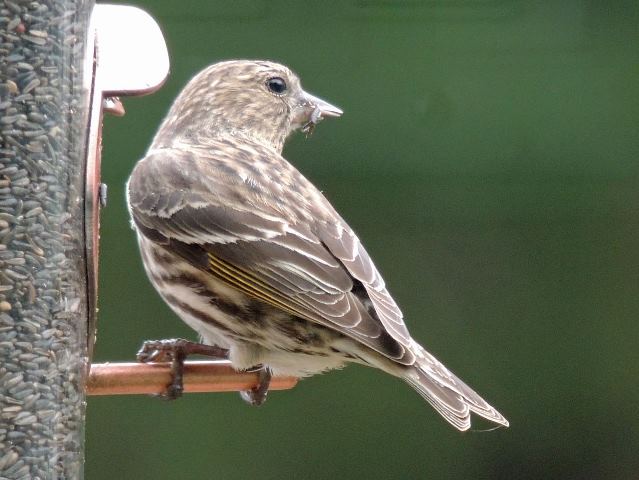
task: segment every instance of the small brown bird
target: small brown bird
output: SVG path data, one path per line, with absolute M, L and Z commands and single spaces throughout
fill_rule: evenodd
M 128 184 L 128 201 L 146 272 L 156 289 L 174 312 L 201 335 L 202 345 L 180 340 L 148 342 L 139 355 L 140 360 L 157 360 L 171 350 L 171 358 L 181 360 L 189 353 L 208 353 L 228 357 L 237 370 L 260 369 L 261 386 L 243 395 L 250 403 L 259 404 L 265 399 L 271 374 L 303 377 L 340 367 L 349 362 L 373 366 L 406 381 L 459 431 L 470 428 L 470 412 L 507 427 L 507 420 L 423 348 L 409 334 L 400 311 L 359 239 L 319 190 L 280 155 L 286 138 L 297 129 L 309 133 L 322 118 L 340 116 L 343 111 L 303 91 L 297 76 L 285 66 L 267 61 L 236 60 L 214 64 L 195 76 L 181 92 L 159 130 L 145 158 L 137 162 Z M 180 393 L 179 380 L 168 391 L 174 397 Z

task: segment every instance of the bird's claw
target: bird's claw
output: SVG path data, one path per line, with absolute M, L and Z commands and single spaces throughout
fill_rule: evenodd
M 176 339 L 152 340 L 145 341 L 142 345 L 136 356 L 137 361 L 143 363 L 150 363 L 171 362 L 171 381 L 167 386 L 165 391 L 157 395 L 158 397 L 169 400 L 175 400 L 183 395 L 184 362 L 187 356 L 194 354 L 204 355 L 220 359 L 228 359 L 228 350 L 212 345 L 206 345 L 178 338 Z
M 143 343 L 136 355 L 136 360 L 141 363 L 162 362 L 171 361 L 175 350 L 175 343 L 180 339 L 172 339 L 170 340 L 148 340 Z
M 253 406 L 260 406 L 265 402 L 268 392 L 272 375 L 269 369 L 264 366 L 259 366 L 257 370 L 258 374 L 258 384 L 250 390 L 242 391 L 240 393 L 241 398 L 249 404 Z

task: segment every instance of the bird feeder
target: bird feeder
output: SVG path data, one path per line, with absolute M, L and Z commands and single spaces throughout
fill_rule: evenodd
M 99 210 L 106 200 L 106 187 L 99 181 L 102 113 L 125 114 L 119 96 L 148 94 L 160 87 L 168 74 L 169 59 L 162 33 L 153 19 L 141 10 L 130 6 L 96 5 L 91 0 L 36 0 L 25 2 L 6 0 L 0 8 L 0 424 L 0 478 L 25 479 L 77 479 L 83 476 L 84 419 L 87 394 L 159 393 L 170 380 L 170 365 L 160 364 L 113 363 L 90 366 L 96 330 L 99 236 Z M 189 362 L 185 369 L 185 391 L 247 390 L 257 383 L 256 373 L 235 373 L 228 362 Z M 276 379 L 273 388 L 289 388 L 296 382 L 292 379 Z

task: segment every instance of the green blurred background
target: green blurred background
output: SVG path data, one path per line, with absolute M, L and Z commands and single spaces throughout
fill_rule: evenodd
M 196 337 L 161 301 L 144 276 L 124 202 L 124 184 L 136 160 L 141 158 L 172 99 L 191 76 L 210 63 L 229 58 L 265 58 L 284 62 L 300 74 L 306 89 L 343 108 L 344 117 L 322 123 L 309 140 L 298 134 L 285 149 L 285 156 L 311 178 L 359 233 L 404 312 L 412 334 L 508 417 L 512 428 L 486 433 L 487 423 L 476 422 L 475 432 L 457 433 L 403 383 L 374 370 L 356 366 L 303 381 L 292 391 L 272 393 L 263 408 L 250 408 L 235 394 L 196 394 L 171 404 L 150 398 L 90 398 L 88 405 L 86 479 L 274 479 L 278 478 L 637 479 L 639 467 L 639 247 L 639 134 L 639 3 L 590 0 L 553 2 L 480 0 L 418 1 L 372 0 L 329 2 L 147 0 L 135 3 L 152 14 L 164 30 L 173 70 L 165 86 L 153 96 L 125 100 L 127 116 L 104 121 L 103 177 L 109 186 L 109 204 L 102 215 L 101 304 L 96 361 L 131 359 L 144 338 Z

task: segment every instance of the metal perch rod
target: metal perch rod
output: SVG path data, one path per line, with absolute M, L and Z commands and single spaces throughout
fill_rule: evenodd
M 94 396 L 101 395 L 156 394 L 163 392 L 171 381 L 171 363 L 143 363 L 129 362 L 127 363 L 112 363 L 92 364 L 87 384 L 87 394 Z M 223 392 L 249 390 L 258 384 L 258 372 L 238 372 L 233 369 L 230 362 L 225 360 L 215 361 L 188 361 L 184 363 L 184 389 L 185 393 L 208 392 Z M 269 390 L 280 390 L 289 389 L 296 385 L 298 379 L 293 377 L 273 377 L 269 385 Z

